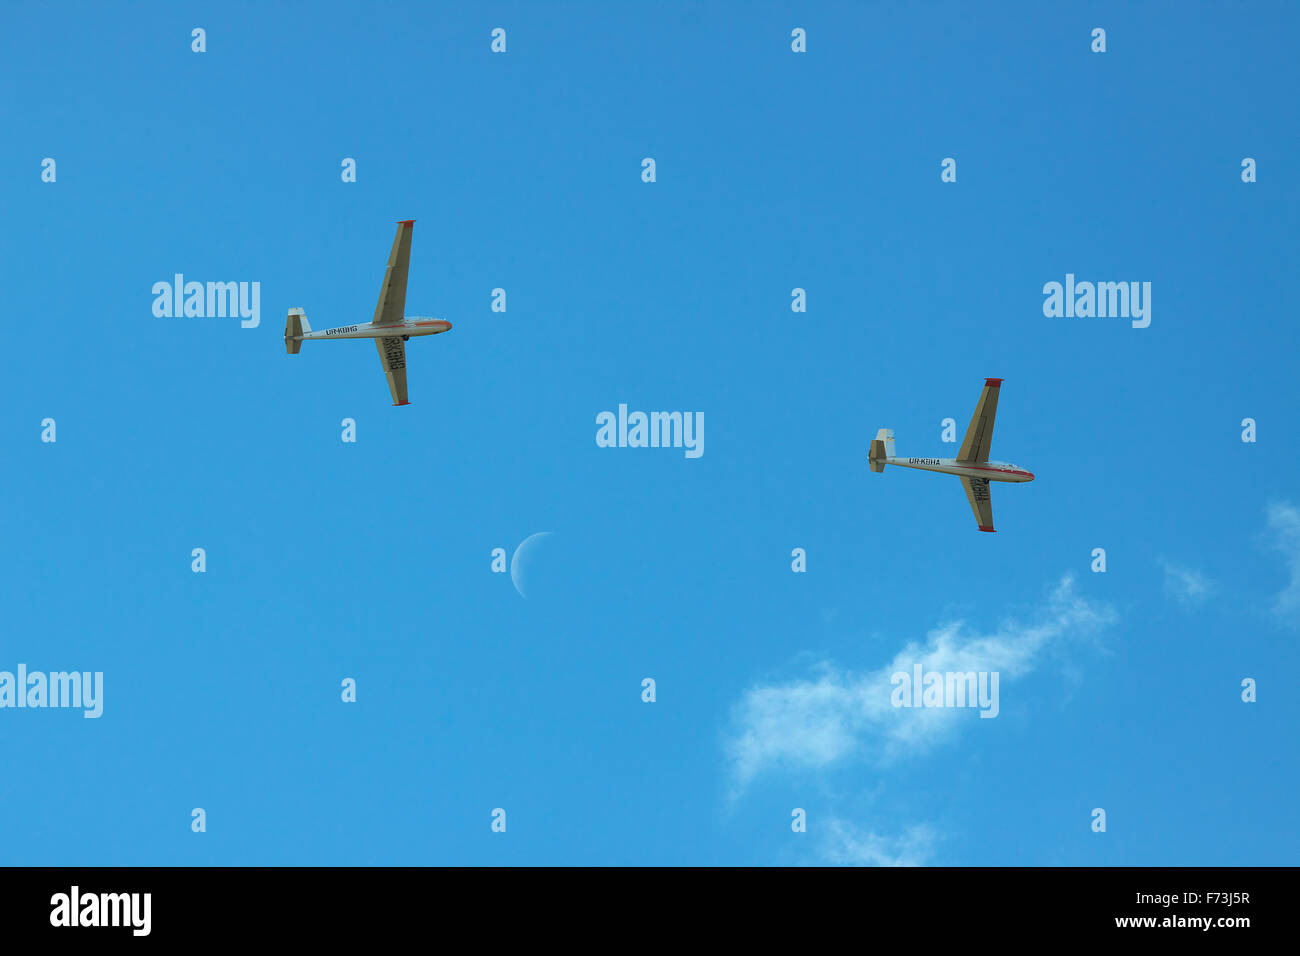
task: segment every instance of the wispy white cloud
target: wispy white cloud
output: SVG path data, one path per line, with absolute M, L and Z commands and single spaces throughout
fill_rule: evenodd
M 1195 570 L 1171 564 L 1163 559 L 1161 563 L 1165 574 L 1165 591 L 1188 609 L 1198 606 L 1215 593 L 1216 585 L 1209 578 Z
M 1030 623 L 1007 621 L 989 635 L 969 634 L 963 621 L 946 624 L 929 632 L 924 642 L 909 642 L 888 664 L 874 671 L 855 673 L 826 660 L 816 667 L 814 677 L 751 687 L 733 709 L 733 728 L 725 744 L 735 796 L 759 774 L 771 768 L 823 769 L 849 759 L 891 760 L 903 754 L 921 752 L 948 737 L 971 712 L 962 708 L 896 708 L 891 703 L 891 675 L 899 671 L 910 672 L 918 662 L 926 672 L 998 671 L 1003 682 L 1022 677 L 1036 666 L 1044 647 L 1065 637 L 1087 633 L 1114 622 L 1114 612 L 1077 595 L 1072 574 L 1064 575 Z
M 1283 554 L 1290 573 L 1290 582 L 1274 599 L 1274 611 L 1281 616 L 1294 619 L 1300 614 L 1300 509 L 1288 502 L 1276 502 L 1268 505 L 1267 516 L 1269 530 L 1273 546 Z
M 924 866 L 933 855 L 939 836 L 933 828 L 924 824 L 907 827 L 901 834 L 890 836 L 862 830 L 849 821 L 836 818 L 829 820 L 821 847 L 823 862 L 836 865 L 881 866 Z

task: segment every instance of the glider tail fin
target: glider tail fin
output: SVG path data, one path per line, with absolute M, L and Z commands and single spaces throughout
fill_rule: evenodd
M 882 428 L 870 445 L 869 456 L 869 467 L 872 472 L 883 472 L 886 463 L 885 459 L 896 457 L 895 452 L 894 431 Z
M 287 354 L 297 354 L 300 348 L 303 335 L 311 330 L 303 309 L 299 308 L 294 308 L 289 310 L 286 322 L 285 333 L 285 345 Z

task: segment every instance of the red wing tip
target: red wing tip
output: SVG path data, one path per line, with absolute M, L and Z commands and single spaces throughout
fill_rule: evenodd
M 986 378 L 985 386 L 999 386 L 1003 382 L 1003 378 Z
M 406 226 L 407 228 L 411 228 L 415 221 L 414 219 L 408 220 L 398 221 L 398 224 Z
M 402 406 L 412 404 L 408 401 L 404 402 L 397 402 L 393 403 L 393 407 Z
M 979 526 L 979 531 L 984 532 L 993 532 L 996 530 L 990 526 Z

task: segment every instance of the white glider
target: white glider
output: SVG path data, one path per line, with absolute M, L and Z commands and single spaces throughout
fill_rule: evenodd
M 991 481 L 1023 483 L 1034 480 L 1034 473 L 1012 464 L 988 459 L 1002 378 L 987 378 L 958 455 L 955 459 L 895 457 L 894 431 L 881 428 L 869 449 L 869 467 L 872 472 L 883 472 L 885 465 L 893 465 L 954 475 L 960 477 L 980 532 L 994 532 L 989 486 Z
M 374 338 L 395 406 L 408 404 L 405 352 L 404 342 L 411 337 L 437 334 L 451 329 L 451 323 L 444 320 L 424 317 L 403 317 L 414 220 L 399 221 L 373 320 L 369 323 L 312 331 L 302 308 L 289 309 L 285 331 L 285 346 L 288 354 L 298 354 L 302 341 L 315 339 Z

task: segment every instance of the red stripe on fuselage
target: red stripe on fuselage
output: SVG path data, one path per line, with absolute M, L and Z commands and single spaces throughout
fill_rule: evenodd
M 953 466 L 965 469 L 985 470 L 1002 474 L 1024 476 L 1032 478 L 1033 474 L 1029 472 L 1016 470 L 1002 469 L 970 463 L 957 462 Z

